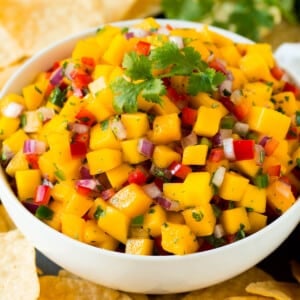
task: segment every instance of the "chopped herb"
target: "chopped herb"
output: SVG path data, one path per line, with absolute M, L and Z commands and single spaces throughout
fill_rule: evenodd
M 238 240 L 242 239 L 246 237 L 246 234 L 244 230 L 245 229 L 245 225 L 244 224 L 240 224 L 240 227 L 237 233 L 236 234 L 236 239 Z
M 220 125 L 221 129 L 233 129 L 235 122 L 236 122 L 234 118 L 230 116 L 226 116 L 222 118 L 221 121 Z
M 155 213 L 155 209 L 152 207 L 151 207 L 148 212 L 148 214 L 152 214 Z
M 266 174 L 258 174 L 254 179 L 254 184 L 259 188 L 266 188 L 268 186 L 269 182 L 268 175 Z
M 39 87 L 35 85 L 34 88 L 38 93 L 42 94 L 42 92 L 39 88 Z
M 213 235 L 209 235 L 211 236 L 208 236 L 204 238 L 209 244 L 215 248 L 222 246 L 226 244 L 226 240 L 225 242 L 224 238 L 218 238 Z
M 287 103 L 289 100 L 289 96 L 285 96 L 284 99 Z
M 22 114 L 20 117 L 20 124 L 23 129 L 26 125 L 27 123 L 27 118 L 25 114 Z M 4 132 L 0 133 L 3 134 L 3 133 Z
M 296 126 L 300 126 L 300 111 L 296 111 L 295 119 L 296 125 Z
M 195 221 L 198 222 L 199 222 L 203 219 L 204 215 L 201 211 L 197 212 L 192 212 L 192 216 Z
M 66 88 L 65 90 L 61 90 L 59 87 L 55 87 L 51 93 L 49 97 L 48 101 L 55 105 L 59 107 L 62 107 L 66 99 Z
M 200 140 L 200 144 L 205 145 L 207 145 L 209 149 L 212 147 L 212 141 L 206 137 L 202 137 Z
M 100 125 L 102 131 L 107 130 L 109 125 L 109 120 L 105 120 L 101 122 Z
M 299 169 L 300 167 L 300 158 L 296 158 L 296 164 Z
M 96 220 L 97 220 L 101 217 L 105 215 L 105 211 L 99 204 L 96 208 L 96 211 L 94 213 L 94 215 L 93 215 Z
M 232 209 L 236 207 L 235 205 L 235 201 L 229 201 L 228 205 L 228 209 Z
M 247 212 L 253 212 L 254 210 L 254 209 L 250 207 L 246 207 Z
M 62 181 L 66 180 L 65 173 L 64 175 L 63 171 L 58 168 L 56 164 L 54 164 L 54 166 L 56 170 L 54 173 L 54 174 L 58 179 Z
M 121 33 L 124 34 L 128 32 L 129 28 L 128 27 L 124 27 L 123 29 L 122 27 Z
M 37 209 L 35 213 L 35 216 L 40 219 L 45 220 L 51 220 L 53 216 L 54 212 L 48 207 L 43 205 L 40 205 Z
M 216 218 L 218 219 L 221 215 L 222 211 L 217 205 L 213 204 L 212 205 L 213 211 Z
M 168 223 L 164 222 L 162 225 L 162 226 L 167 227 L 168 227 Z
M 133 226 L 142 226 L 144 221 L 144 217 L 143 215 L 139 215 L 132 219 L 131 224 Z

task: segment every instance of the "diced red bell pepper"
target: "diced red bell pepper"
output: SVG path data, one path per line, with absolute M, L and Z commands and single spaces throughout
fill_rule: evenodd
M 288 131 L 286 137 L 287 140 L 293 140 L 298 139 L 298 131 L 297 126 L 291 126 Z
M 271 70 L 270 70 L 272 75 L 276 80 L 280 80 L 285 73 L 279 66 L 273 66 L 275 67 L 271 68 Z
M 94 68 L 96 64 L 94 58 L 90 57 L 82 57 L 81 60 L 82 63 L 87 66 L 91 68 Z
M 51 73 L 50 74 L 60 66 L 60 62 L 59 61 L 55 61 L 51 67 L 47 72 Z
M 74 143 L 78 142 L 80 143 L 84 143 L 87 147 L 89 143 L 89 133 L 87 132 L 85 133 L 78 133 L 74 134 L 74 136 L 72 138 L 72 142 Z
M 129 183 L 134 183 L 139 185 L 143 185 L 145 184 L 147 180 L 147 176 L 146 175 L 140 168 L 137 168 L 135 169 L 129 173 L 128 180 Z
M 187 96 L 184 94 L 182 94 L 178 93 L 176 89 L 171 86 L 168 86 L 167 88 L 167 92 L 166 94 L 169 99 L 170 97 L 170 100 L 176 103 L 176 102 L 180 102 L 185 101 L 187 100 Z
M 187 107 L 184 107 L 181 112 L 181 120 L 183 125 L 192 126 L 195 124 L 197 117 L 197 111 L 198 110 Z
M 39 169 L 39 166 L 38 162 L 39 156 L 36 154 L 26 154 L 25 157 L 31 169 Z
M 255 151 L 254 147 L 255 145 L 255 141 L 253 140 L 234 140 L 233 142 L 233 146 L 236 160 L 238 161 L 243 160 L 249 160 L 254 158 L 255 156 Z
M 84 108 L 82 108 L 76 115 L 75 117 L 79 122 L 88 126 L 91 126 L 95 124 L 97 120 L 94 114 L 88 110 Z
M 221 97 L 220 100 L 221 103 L 225 106 L 228 111 L 234 115 L 237 119 L 237 120 L 241 121 L 245 120 L 245 119 L 249 113 L 251 108 L 250 104 L 243 102 L 236 104 L 235 104 L 227 97 Z
M 294 93 L 297 98 L 300 94 L 300 89 L 295 85 L 289 82 L 285 82 L 283 89 L 284 92 L 288 91 Z
M 135 49 L 135 50 L 138 54 L 148 56 L 150 52 L 151 48 L 151 44 L 147 42 L 144 41 L 140 41 L 136 44 Z
M 187 176 L 188 174 L 192 172 L 192 169 L 190 167 L 183 164 L 179 162 L 173 161 L 175 162 L 172 162 L 168 169 L 170 170 L 171 174 L 179 178 L 184 180 Z
M 208 161 L 213 162 L 218 162 L 224 159 L 225 157 L 223 148 L 214 148 L 210 150 L 208 158 Z
M 270 176 L 274 176 L 278 177 L 280 176 L 281 166 L 280 164 L 278 165 L 269 166 L 267 169 L 267 174 Z
M 91 189 L 78 185 L 76 187 L 76 191 L 80 194 L 86 196 L 90 195 L 91 191 Z
M 77 89 L 78 88 L 81 89 L 87 87 L 89 83 L 93 81 L 93 80 L 92 76 L 80 70 L 74 70 L 71 74 L 72 80 L 73 78 L 73 83 Z
M 46 205 L 48 204 L 51 197 L 51 187 L 47 185 L 39 185 L 37 188 L 34 200 L 34 203 L 40 205 Z
M 264 146 L 265 154 L 268 156 L 272 155 L 273 153 L 276 149 L 279 144 L 279 140 L 278 142 L 275 138 L 271 137 L 273 138 L 269 138 L 266 142 Z
M 209 67 L 212 68 L 217 71 L 222 73 L 226 75 L 227 73 L 227 71 L 225 65 L 219 60 L 213 59 L 215 60 L 213 60 L 209 63 Z
M 85 157 L 85 156 L 87 152 L 87 147 L 86 143 L 78 141 L 77 141 L 70 143 L 70 148 L 71 154 L 73 158 L 81 158 Z

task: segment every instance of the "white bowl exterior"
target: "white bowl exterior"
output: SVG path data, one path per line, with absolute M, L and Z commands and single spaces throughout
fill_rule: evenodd
M 36 248 L 54 262 L 69 271 L 88 280 L 113 288 L 130 292 L 156 294 L 185 292 L 209 286 L 230 278 L 246 270 L 259 262 L 268 255 L 282 243 L 299 223 L 300 209 L 300 201 L 296 202 L 284 215 L 262 230 L 244 239 L 232 244 L 204 252 L 180 256 L 141 256 L 131 255 L 109 251 L 90 246 L 72 239 L 56 231 L 33 216 L 18 200 L 10 188 L 3 170 L 0 171 L 0 198 L 12 219 L 25 236 L 34 244 Z M 24 65 L 8 82 L 0 94 L 0 100 L 5 95 L 11 92 L 20 92 L 22 87 L 30 83 L 38 73 L 47 69 L 56 61 L 68 57 L 77 41 L 94 33 L 94 29 L 73 36 L 42 51 L 27 61 Z M 183 21 L 167 20 L 158 20 L 163 24 L 170 24 L 175 27 L 186 27 L 201 28 L 201 24 Z M 221 29 L 211 28 L 214 30 L 238 42 L 248 43 L 252 41 Z M 118 26 L 130 26 L 138 21 L 114 22 Z

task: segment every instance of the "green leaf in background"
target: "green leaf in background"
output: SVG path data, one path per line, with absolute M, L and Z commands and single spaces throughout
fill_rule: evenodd
M 224 28 L 238 33 L 255 41 L 259 41 L 265 33 L 271 30 L 276 24 L 280 23 L 283 18 L 291 23 L 296 23 L 296 12 L 294 11 L 296 0 L 174 0 L 162 0 L 161 6 L 163 12 L 167 18 L 190 20 L 209 24 Z

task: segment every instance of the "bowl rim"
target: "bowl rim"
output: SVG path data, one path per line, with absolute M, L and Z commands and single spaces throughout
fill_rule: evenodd
M 204 251 L 181 255 L 159 255 L 143 256 L 119 252 L 96 247 L 74 239 L 58 231 L 41 221 L 25 208 L 15 194 L 10 186 L 5 170 L 0 165 L 0 182 L 5 183 L 0 190 L 0 199 L 7 199 L 1 202 L 6 206 L 10 200 L 14 201 L 13 205 L 23 214 L 29 218 L 31 218 L 32 226 L 39 226 L 46 233 L 62 241 L 80 248 L 84 251 L 88 250 L 106 256 L 117 257 L 120 259 L 126 259 L 136 262 L 142 261 L 152 263 L 160 263 L 163 261 L 168 261 L 173 262 L 194 259 L 198 257 L 204 257 L 226 251 L 230 251 L 245 244 L 250 243 L 258 237 L 267 234 L 276 228 L 293 214 L 295 210 L 300 209 L 300 196 L 296 201 L 285 213 L 260 230 L 242 239 L 230 244 Z M 100 28 L 108 24 L 113 26 L 124 27 L 131 26 L 145 19 L 136 19 L 106 23 L 71 35 L 65 38 L 55 42 L 43 49 L 39 51 L 31 57 L 13 74 L 0 91 L 0 100 L 13 89 L 13 84 L 33 63 L 54 50 L 55 48 L 60 47 L 64 44 L 72 41 L 75 42 L 85 37 L 92 36 Z M 169 24 L 181 27 L 185 26 L 191 28 L 202 29 L 205 24 L 196 22 L 170 19 L 163 19 L 155 18 L 160 24 L 164 25 Z M 209 29 L 226 36 L 235 41 L 246 43 L 253 43 L 253 41 L 237 34 L 215 26 L 207 25 Z M 32 81 L 27 79 L 27 84 Z

